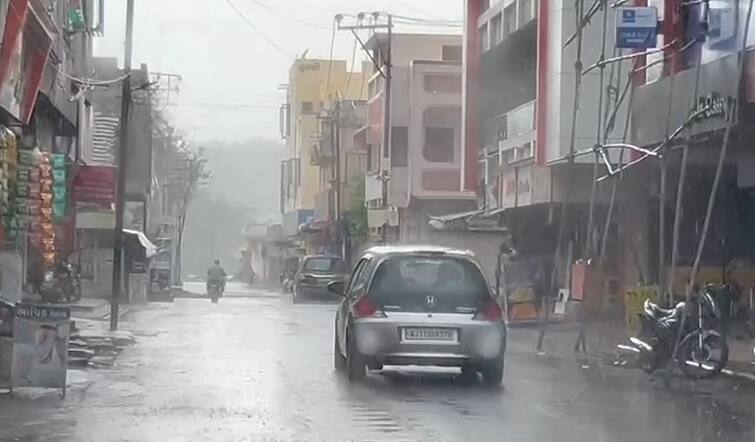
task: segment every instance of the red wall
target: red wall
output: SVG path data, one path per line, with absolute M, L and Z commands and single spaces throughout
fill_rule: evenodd
M 475 191 L 479 186 L 479 168 L 478 161 L 481 144 L 480 97 L 480 45 L 478 27 L 478 20 L 488 2 L 484 0 L 466 0 L 467 13 L 465 39 L 465 62 L 464 66 L 466 86 L 464 121 L 465 125 L 464 142 L 464 176 L 463 189 L 467 191 Z

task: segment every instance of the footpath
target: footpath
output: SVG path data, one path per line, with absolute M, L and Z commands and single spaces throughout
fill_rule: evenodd
M 587 323 L 585 327 L 587 352 L 586 357 L 590 360 L 602 361 L 608 363 L 612 363 L 618 360 L 619 352 L 617 346 L 628 342 L 627 326 L 622 322 L 615 321 Z M 744 378 L 755 381 L 755 366 L 753 348 L 755 344 L 755 339 L 750 338 L 740 327 L 732 326 L 727 335 L 727 340 L 729 347 L 729 362 L 723 374 Z M 579 324 L 573 322 L 564 324 L 551 324 L 547 326 L 542 352 L 543 354 L 560 358 L 572 358 L 585 355 L 574 350 L 580 330 Z M 530 324 L 526 326 L 511 326 L 510 335 L 518 340 L 532 343 L 532 349 L 534 353 L 539 333 L 539 326 Z
M 134 343 L 135 339 L 130 333 L 121 331 L 112 332 L 109 330 L 110 304 L 108 300 L 86 298 L 71 307 L 71 334 L 69 342 L 68 361 L 69 368 L 103 368 L 112 366 L 117 356 L 125 347 Z M 120 305 L 119 310 L 119 317 L 125 316 L 129 309 L 129 305 Z

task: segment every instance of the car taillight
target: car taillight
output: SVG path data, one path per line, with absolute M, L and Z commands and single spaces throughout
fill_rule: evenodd
M 379 316 L 385 316 L 379 309 L 378 305 L 368 298 L 363 296 L 356 301 L 352 306 L 352 311 L 355 318 L 361 318 Z
M 478 320 L 493 321 L 501 321 L 503 317 L 503 310 L 494 299 L 490 299 L 480 310 L 475 316 L 474 319 Z

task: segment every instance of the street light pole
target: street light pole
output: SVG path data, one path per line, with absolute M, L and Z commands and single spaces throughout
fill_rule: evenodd
M 111 294 L 110 325 L 110 330 L 115 331 L 118 327 L 119 304 L 123 277 L 122 264 L 123 242 L 123 223 L 125 200 L 125 187 L 127 168 L 126 152 L 128 145 L 128 129 L 131 99 L 131 83 L 130 78 L 132 59 L 134 0 L 127 0 L 127 9 L 124 62 L 124 78 L 122 82 L 121 114 L 120 123 L 120 136 L 117 148 L 116 163 L 118 176 L 116 192 L 114 240 L 113 245 L 113 264 Z

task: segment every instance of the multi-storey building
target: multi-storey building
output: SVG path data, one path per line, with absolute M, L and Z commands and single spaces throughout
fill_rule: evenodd
M 368 84 L 368 118 L 366 127 L 356 135 L 366 144 L 368 173 L 365 179 L 365 199 L 370 208 L 369 225 L 376 239 L 384 237 L 387 241 L 424 242 L 432 241 L 426 222 L 428 216 L 468 209 L 474 205 L 474 194 L 461 190 L 462 168 L 462 110 L 461 35 L 407 34 L 391 35 L 391 58 L 390 150 L 385 148 L 384 129 L 385 80 L 380 71 L 375 70 Z M 377 34 L 367 42 L 367 47 L 374 52 L 373 57 L 382 65 L 389 41 L 387 34 Z M 387 208 L 383 203 L 384 180 L 387 180 Z
M 329 201 L 332 196 L 331 187 L 333 156 L 330 131 L 323 123 L 330 119 L 336 103 L 358 103 L 366 92 L 363 73 L 350 71 L 346 61 L 336 61 L 305 59 L 297 59 L 289 70 L 289 81 L 286 92 L 287 100 L 281 110 L 281 133 L 286 142 L 288 155 L 281 165 L 280 207 L 283 220 L 283 235 L 296 235 L 302 225 L 316 221 L 315 212 L 317 201 L 321 202 L 321 215 L 328 213 Z M 344 152 L 352 151 L 347 142 L 344 146 Z M 349 134 L 340 133 L 341 140 Z M 344 123 L 344 130 L 350 124 Z M 309 244 L 311 250 L 315 244 Z
M 595 237 L 604 227 L 597 219 L 605 219 L 606 187 L 596 188 L 593 223 L 589 221 L 594 154 L 577 157 L 572 174 L 565 158 L 572 148 L 579 151 L 601 144 L 622 141 L 628 100 L 617 105 L 617 89 L 622 90 L 634 63 L 630 60 L 609 64 L 602 73 L 600 68 L 587 69 L 600 60 L 627 53 L 615 48 L 615 31 L 616 9 L 609 7 L 605 17 L 602 10 L 584 24 L 580 46 L 577 35 L 575 2 L 523 0 L 466 0 L 465 5 L 464 58 L 464 189 L 477 191 L 483 213 L 473 217 L 494 216 L 507 229 L 518 253 L 518 263 L 522 268 L 520 273 L 549 274 L 554 263 L 561 270 L 559 281 L 566 281 L 566 262 L 554 262 L 562 202 L 569 197 L 570 207 L 562 250 L 572 249 L 572 258 L 588 257 L 586 238 Z M 577 75 L 581 81 L 577 113 L 573 111 Z M 606 119 L 615 109 L 614 125 L 606 132 Z M 614 293 L 619 271 L 610 276 L 610 290 Z M 610 151 L 609 160 L 616 162 L 618 151 Z M 579 45 L 581 65 L 576 64 Z M 608 254 L 620 253 L 611 247 Z M 590 9 L 587 1 L 583 13 Z M 606 173 L 601 166 L 598 173 Z

